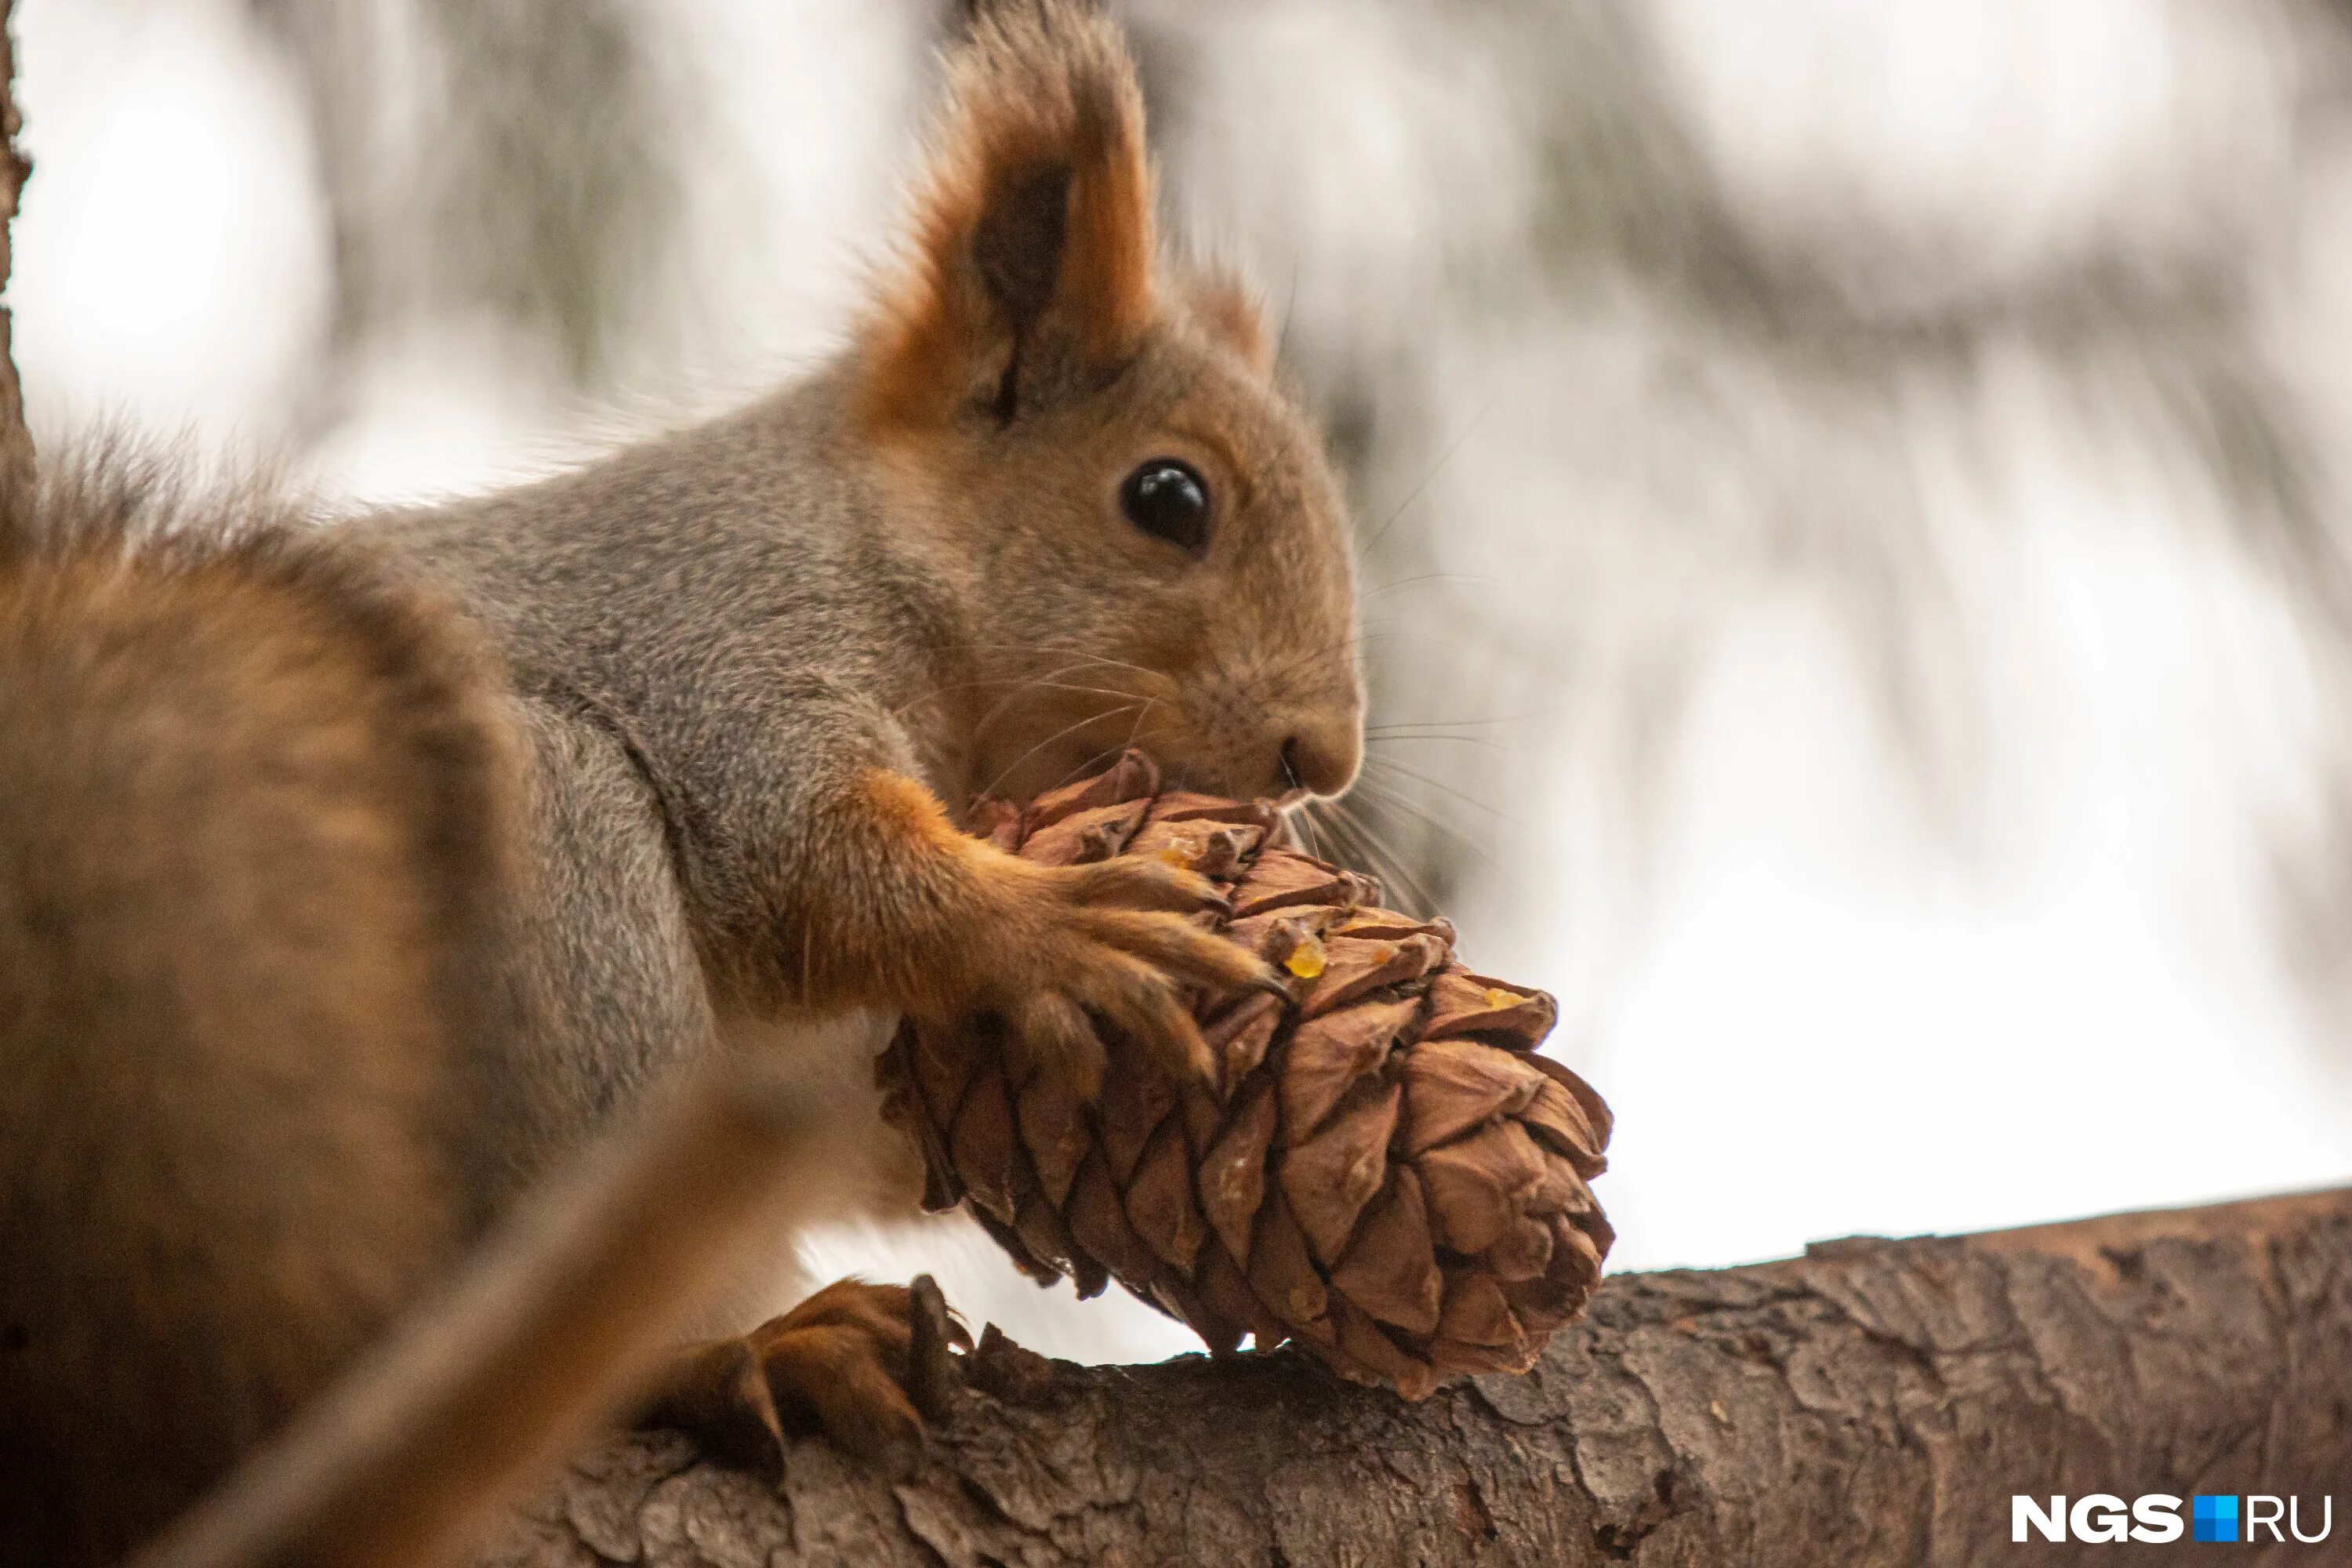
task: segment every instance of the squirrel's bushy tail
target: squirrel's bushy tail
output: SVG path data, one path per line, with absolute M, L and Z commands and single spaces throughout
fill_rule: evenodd
M 478 1219 L 465 1209 L 465 1045 L 492 1022 L 476 940 L 502 896 L 512 773 L 471 645 L 355 558 L 258 497 L 199 503 L 163 462 L 116 450 L 54 468 L 0 537 L 0 1563 L 68 1565 L 116 1559 L 275 1428 L 462 1247 Z
M 0 1568 L 73 1568 L 120 1562 L 180 1515 L 141 1561 L 183 1568 L 413 1568 L 446 1560 L 493 1505 L 627 1394 L 747 1247 L 802 1224 L 826 1183 L 814 1167 L 814 1120 L 783 1056 L 714 1073 L 487 1230 L 484 1195 L 509 1188 L 503 1075 L 475 1054 L 507 1027 L 521 786 L 498 676 L 457 622 L 263 494 L 200 503 L 159 464 L 112 451 L 45 479 L 37 507 L 0 535 Z

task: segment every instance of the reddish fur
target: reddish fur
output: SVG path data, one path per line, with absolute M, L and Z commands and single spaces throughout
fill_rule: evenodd
M 1149 858 L 1068 868 L 1043 868 L 958 832 L 928 788 L 906 775 L 875 768 L 839 800 L 832 824 L 841 860 L 833 885 L 856 893 L 835 900 L 796 933 L 803 962 L 794 1001 L 817 1007 L 878 1006 L 942 1020 L 991 1012 L 1014 1018 L 1044 997 L 1067 994 L 1124 1024 L 1138 1042 L 1190 1064 L 1198 1039 L 1162 970 L 1231 988 L 1260 982 L 1266 972 L 1253 955 L 1192 925 L 1181 916 L 1214 898 L 1214 888 L 1195 875 Z M 1100 1063 L 1066 1064 L 1091 1087 Z
M 916 779 L 878 767 L 866 772 L 839 801 L 836 830 L 845 864 L 841 886 L 863 890 L 829 906 L 801 934 L 804 963 L 797 1002 L 813 1006 L 874 1005 L 950 1016 L 971 999 L 973 967 L 1029 966 L 1034 960 L 1013 951 L 1038 940 L 1054 920 L 1049 907 L 1066 901 L 1033 867 L 959 832 L 933 794 Z
M 982 282 L 973 247 L 983 221 L 1025 184 L 1055 170 L 1066 173 L 1066 242 L 1056 268 L 1053 311 L 1085 356 L 1110 363 L 1131 352 L 1153 321 L 1155 307 L 1151 177 L 1145 148 L 1141 99 L 1131 64 L 1109 23 L 1072 7 L 1001 5 L 979 21 L 950 67 L 948 104 L 917 199 L 911 247 L 867 323 L 862 409 L 873 429 L 919 428 L 944 421 L 1003 368 L 1013 327 Z
M 1276 346 L 1255 294 L 1236 278 L 1221 271 L 1212 271 L 1194 282 L 1192 304 L 1196 319 L 1212 336 L 1230 349 L 1254 372 L 1263 377 L 1273 371 Z
M 125 544 L 110 525 L 171 520 L 146 491 L 52 476 L 34 545 L 0 562 L 0 1223 L 14 1259 L 0 1279 L 0 1561 L 73 1564 L 113 1559 L 286 1418 L 465 1244 L 477 1223 L 460 1167 L 471 1151 L 447 1130 L 469 1037 L 498 1022 L 472 963 L 508 885 L 513 761 L 487 703 L 491 680 L 461 631 L 325 542 L 265 533 L 228 545 Z

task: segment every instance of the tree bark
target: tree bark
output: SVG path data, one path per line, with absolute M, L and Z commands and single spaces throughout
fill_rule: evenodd
M 1053 1363 L 989 1334 L 951 1415 L 898 1476 L 859 1468 L 814 1441 L 793 1450 L 782 1483 L 720 1468 L 667 1433 L 615 1437 L 575 1463 L 482 1561 L 498 1568 L 602 1563 L 953 1566 L 1022 1563 L 1726 1565 L 1757 1568 L 2105 1561 L 2097 1545 L 2011 1544 L 2011 1494 L 2266 1493 L 2302 1498 L 2306 1534 L 2323 1494 L 2352 1474 L 2352 1190 L 1952 1238 L 1842 1240 L 1759 1267 L 1614 1277 L 1528 1376 L 1484 1376 L 1415 1404 L 1347 1385 L 1291 1352 L 1111 1369 Z M 2331 1546 L 2176 1544 L 2167 1562 L 2341 1562 L 2352 1521 L 2337 1519 Z

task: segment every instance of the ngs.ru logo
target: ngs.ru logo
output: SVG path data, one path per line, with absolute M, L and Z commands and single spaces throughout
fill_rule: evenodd
M 2071 1501 L 2062 1494 L 2042 1498 L 2013 1494 L 2011 1500 L 2011 1541 L 2165 1543 L 2187 1537 L 2197 1542 L 2249 1542 L 2265 1539 L 2282 1543 L 2289 1539 L 2310 1545 L 2326 1540 L 2332 1529 L 2332 1497 L 2321 1497 L 2309 1511 L 2316 1516 L 2316 1533 L 2305 1533 L 2304 1500 L 2264 1495 L 2197 1495 L 2189 1499 L 2189 1518 L 2182 1519 L 2183 1499 L 2167 1494 L 2145 1494 L 2129 1500 L 2109 1494 L 2089 1494 Z

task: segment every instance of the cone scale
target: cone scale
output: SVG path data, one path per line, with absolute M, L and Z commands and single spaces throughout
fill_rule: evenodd
M 1067 1275 L 1089 1297 L 1112 1279 L 1193 1328 L 1214 1352 L 1296 1341 L 1348 1377 L 1421 1398 L 1451 1375 L 1526 1368 L 1595 1289 L 1612 1233 L 1586 1184 L 1603 1169 L 1610 1112 L 1581 1078 L 1535 1052 L 1557 1016 L 1545 993 L 1471 973 L 1455 957 L 1452 925 L 1381 909 L 1371 882 L 1286 846 L 1273 807 L 1163 788 L 1147 759 L 1131 752 L 1106 773 L 1018 806 L 983 802 L 974 826 L 1001 848 L 1049 866 L 1085 863 L 1124 854 L 1155 855 L 1208 875 L 1230 894 L 1232 915 L 1196 917 L 1290 975 L 1289 1001 L 1264 994 L 1199 996 L 1195 1013 L 1216 1063 L 1215 1083 L 1171 1080 L 1108 1029 L 1105 1089 L 1091 1107 L 1027 1062 L 1017 1043 L 984 1023 L 949 1028 L 905 1024 L 877 1066 L 887 1116 L 916 1137 L 927 1156 L 927 1208 L 963 1204 L 1024 1270 L 1045 1282 Z

